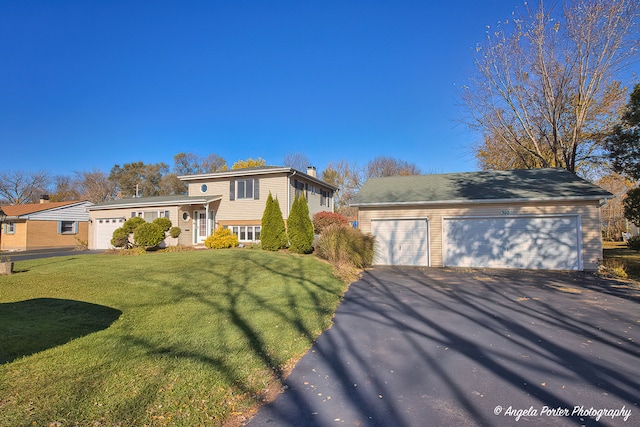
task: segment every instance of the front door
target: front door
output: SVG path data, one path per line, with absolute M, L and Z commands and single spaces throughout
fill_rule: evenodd
M 207 224 L 206 211 L 194 211 L 194 220 L 195 240 L 196 244 L 203 243 L 207 237 Z

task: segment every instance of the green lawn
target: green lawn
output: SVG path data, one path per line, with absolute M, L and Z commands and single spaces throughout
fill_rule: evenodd
M 328 326 L 346 286 L 333 277 L 330 266 L 313 257 L 246 249 L 234 250 L 160 253 L 126 257 L 102 255 L 86 255 L 17 262 L 12 276 L 0 276 L 0 426 L 35 425 L 164 425 L 216 425 L 251 410 L 289 365 L 309 348 L 314 339 Z
M 627 273 L 630 279 L 640 282 L 640 252 L 629 249 L 625 243 L 619 242 L 613 242 L 605 241 L 603 244 L 603 253 L 605 259 L 615 259 L 621 261 L 625 264 Z

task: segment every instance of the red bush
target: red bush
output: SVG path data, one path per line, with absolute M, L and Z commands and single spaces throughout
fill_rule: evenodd
M 319 212 L 314 215 L 312 220 L 315 234 L 321 234 L 324 229 L 328 226 L 334 224 L 344 225 L 348 224 L 348 219 L 345 217 L 337 213 L 325 211 Z

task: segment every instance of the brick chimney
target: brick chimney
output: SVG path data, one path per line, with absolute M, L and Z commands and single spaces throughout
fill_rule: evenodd
M 312 177 L 317 178 L 316 166 L 308 166 L 307 169 L 307 174 Z
M 39 200 L 40 204 L 49 203 L 50 201 L 50 196 L 45 194 L 46 195 L 41 195 Z

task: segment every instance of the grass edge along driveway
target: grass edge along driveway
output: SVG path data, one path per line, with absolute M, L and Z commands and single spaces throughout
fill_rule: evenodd
M 278 382 L 291 362 L 302 356 L 321 332 L 328 327 L 347 286 L 332 276 L 331 266 L 314 257 L 242 249 L 238 250 L 184 252 L 127 257 L 98 255 L 50 258 L 16 263 L 17 274 L 0 277 L 0 380 L 0 425 L 166 425 L 219 425 L 255 408 L 263 395 Z

